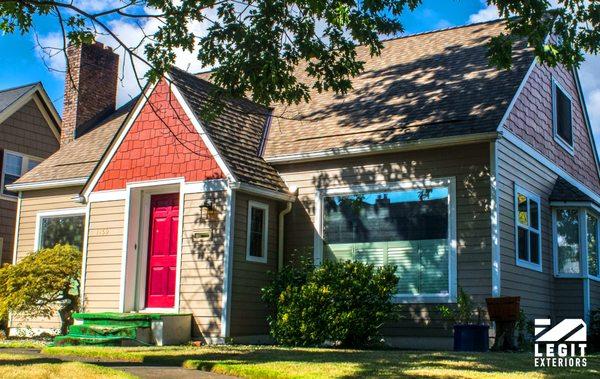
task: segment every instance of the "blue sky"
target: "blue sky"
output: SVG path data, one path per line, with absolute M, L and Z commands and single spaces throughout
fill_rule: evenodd
M 41 81 L 58 110 L 62 110 L 62 97 L 64 82 L 64 73 L 48 70 L 48 66 L 60 69 L 65 66 L 61 53 L 50 57 L 42 52 L 36 41 L 40 41 L 42 46 L 60 46 L 59 34 L 51 19 L 47 18 L 36 19 L 36 34 L 32 33 L 25 35 L 4 35 L 0 39 L 0 89 Z M 496 18 L 496 10 L 486 4 L 484 0 L 424 0 L 422 5 L 413 12 L 408 12 L 403 15 L 402 20 L 407 33 L 415 33 L 443 28 Z M 584 92 L 597 141 L 600 141 L 600 57 L 590 57 L 580 70 Z M 139 32 L 135 26 L 119 19 L 113 19 L 108 22 L 121 38 L 132 44 L 140 38 Z M 124 80 L 120 83 L 118 103 L 124 103 L 139 91 L 130 67 L 125 67 Z M 178 54 L 177 65 L 194 72 L 203 69 L 195 61 L 192 53 Z M 113 7 L 119 0 L 92 1 L 88 0 L 75 0 L 79 5 L 92 10 L 100 10 L 104 7 Z M 150 31 L 157 25 L 147 24 L 143 28 Z M 203 25 L 195 25 L 196 33 L 201 33 Z M 99 39 L 107 44 L 114 45 L 113 41 Z M 143 66 L 137 68 L 143 70 Z

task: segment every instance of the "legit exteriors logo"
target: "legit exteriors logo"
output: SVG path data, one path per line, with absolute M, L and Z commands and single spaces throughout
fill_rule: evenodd
M 587 328 L 585 322 L 580 319 L 565 319 L 550 329 L 551 319 L 535 319 L 535 335 L 534 358 L 536 367 L 587 367 L 587 361 L 585 355 L 587 344 Z

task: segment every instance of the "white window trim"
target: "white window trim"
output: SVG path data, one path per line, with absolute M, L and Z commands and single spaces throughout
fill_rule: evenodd
M 28 172 L 27 168 L 30 160 L 38 161 L 40 163 L 45 159 L 37 157 L 14 151 L 6 149 L 3 152 L 2 166 L 0 169 L 0 198 L 7 200 L 17 201 L 18 197 L 10 194 L 5 193 L 4 181 L 5 173 L 7 158 L 7 154 L 15 155 L 22 158 L 22 164 L 20 178 Z
M 417 295 L 407 294 L 394 294 L 392 300 L 396 303 L 416 304 L 421 303 L 456 303 L 457 291 L 457 249 L 456 216 L 456 181 L 454 176 L 444 178 L 393 182 L 389 183 L 383 182 L 375 184 L 361 184 L 322 189 L 317 189 L 315 199 L 315 224 L 314 247 L 314 259 L 315 265 L 320 265 L 323 261 L 323 202 L 325 197 L 344 195 L 352 195 L 379 192 L 386 192 L 443 187 L 447 187 L 449 208 L 448 221 L 448 243 L 449 247 L 448 268 L 448 292 L 436 294 L 421 294 Z
M 542 265 L 543 260 L 542 243 L 542 235 L 541 212 L 541 201 L 540 196 L 524 189 L 524 188 L 515 183 L 514 190 L 514 201 L 515 243 L 515 262 L 517 266 L 540 272 L 543 272 Z M 519 258 L 518 230 L 519 226 L 526 229 L 530 232 L 538 233 L 538 247 L 540 264 L 536 264 Z M 529 200 L 533 200 L 537 202 L 538 206 L 537 219 L 538 217 L 538 230 L 528 225 L 527 226 L 519 224 L 518 215 L 518 196 L 519 192 L 527 197 L 527 211 L 528 219 L 530 216 L 530 211 Z M 528 237 L 528 251 L 531 252 L 530 244 L 530 240 Z
M 41 244 L 41 224 L 43 218 L 56 218 L 64 216 L 75 216 L 79 215 L 84 216 L 84 224 L 87 217 L 87 212 L 85 207 L 80 208 L 73 208 L 56 210 L 44 212 L 40 212 L 36 214 L 36 225 L 34 237 L 34 242 L 33 251 L 39 251 Z M 85 235 L 81 237 L 85 239 Z
M 553 133 L 554 139 L 562 148 L 566 150 L 569 154 L 574 155 L 574 140 L 575 140 L 573 120 L 573 99 L 571 95 L 565 89 L 555 78 L 552 78 L 552 117 Z M 571 107 L 571 124 L 572 144 L 570 144 L 561 137 L 558 133 L 557 103 L 557 88 L 561 90 L 570 101 Z
M 587 223 L 585 219 L 585 211 L 581 208 L 568 206 L 566 207 L 557 207 L 552 209 L 552 234 L 553 254 L 554 276 L 558 278 L 582 278 L 584 275 L 583 267 L 584 249 L 587 253 L 587 234 L 582 232 L 587 231 Z M 572 209 L 578 211 L 578 219 L 579 227 L 578 231 L 579 235 L 579 245 L 580 273 L 575 274 L 561 273 L 559 272 L 558 259 L 558 250 L 557 217 L 557 209 Z M 582 220 L 586 224 L 582 227 Z M 585 258 L 587 260 L 587 254 Z
M 248 202 L 247 227 L 246 252 L 246 260 L 249 261 L 263 263 L 267 263 L 268 257 L 268 247 L 269 209 L 269 205 L 264 203 L 250 200 Z M 251 212 L 252 208 L 262 209 L 264 211 L 263 222 L 263 237 L 262 256 L 259 257 L 250 255 L 251 227 Z

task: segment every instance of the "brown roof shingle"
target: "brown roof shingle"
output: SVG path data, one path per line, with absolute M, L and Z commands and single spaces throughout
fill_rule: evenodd
M 385 144 L 424 139 L 495 131 L 505 111 L 533 60 L 533 55 L 522 42 L 514 48 L 514 61 L 511 71 L 490 68 L 486 54 L 488 40 L 506 30 L 503 21 L 489 22 L 399 38 L 385 41 L 381 56 L 370 58 L 367 47 L 358 47 L 357 59 L 365 62 L 363 73 L 352 79 L 353 88 L 347 95 L 337 95 L 332 92 L 311 91 L 311 101 L 292 106 L 279 105 L 275 107 L 273 120 L 266 146 L 265 158 L 377 144 Z M 298 70 L 300 80 L 309 83 L 304 70 Z

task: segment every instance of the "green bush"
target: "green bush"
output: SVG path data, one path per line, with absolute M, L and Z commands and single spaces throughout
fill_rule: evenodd
M 7 266 L 0 270 L 0 286 L 3 290 L 0 300 L 0 315 L 10 313 L 18 314 L 27 317 L 48 317 L 57 311 L 61 319 L 61 332 L 65 334 L 69 325 L 72 324 L 72 313 L 79 309 L 79 285 L 82 253 L 76 248 L 68 245 L 58 245 L 54 247 L 37 251 L 26 256 L 16 264 Z
M 395 275 L 396 268 L 392 266 L 376 268 L 372 265 L 349 261 L 347 262 L 327 262 L 317 268 L 305 263 L 292 267 L 287 267 L 275 274 L 270 285 L 264 288 L 262 292 L 263 299 L 269 306 L 272 312 L 269 321 L 271 335 L 280 344 L 296 346 L 314 346 L 330 342 L 349 347 L 359 347 L 375 343 L 384 322 L 394 318 L 398 313 L 398 307 L 392 303 L 391 298 L 396 291 L 398 279 Z

